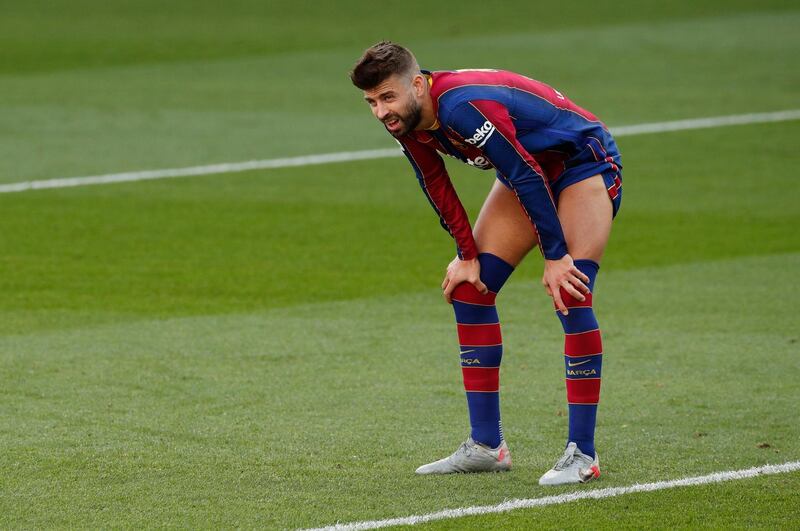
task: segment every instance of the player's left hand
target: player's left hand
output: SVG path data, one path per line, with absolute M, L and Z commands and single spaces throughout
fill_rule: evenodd
M 584 301 L 586 296 L 590 291 L 586 284 L 589 284 L 589 278 L 575 266 L 572 258 L 568 253 L 558 260 L 545 260 L 545 267 L 542 282 L 549 296 L 553 298 L 557 309 L 564 315 L 568 315 L 568 310 L 561 297 L 560 288 L 562 288 L 571 296 L 580 301 Z
M 458 285 L 464 282 L 468 282 L 474 285 L 477 290 L 482 294 L 488 293 L 488 289 L 484 283 L 480 280 L 480 264 L 477 259 L 467 260 L 461 260 L 457 255 L 447 267 L 447 272 L 442 284 L 443 296 L 448 303 L 452 304 L 452 293 Z

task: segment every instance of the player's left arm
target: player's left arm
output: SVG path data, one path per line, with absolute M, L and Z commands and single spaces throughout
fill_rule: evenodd
M 548 294 L 552 296 L 560 310 L 567 312 L 558 289 L 562 288 L 580 300 L 584 299 L 583 293 L 589 293 L 584 283 L 589 281 L 574 265 L 572 258 L 569 254 L 555 203 L 540 166 L 517 140 L 515 127 L 506 106 L 491 100 L 475 100 L 460 104 L 445 117 L 444 124 L 461 137 L 481 150 L 514 191 L 538 234 L 540 248 L 546 260 L 544 283 Z

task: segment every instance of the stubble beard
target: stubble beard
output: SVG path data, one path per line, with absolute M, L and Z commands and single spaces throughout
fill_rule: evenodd
M 402 114 L 391 115 L 386 121 L 390 121 L 395 118 L 399 118 L 402 128 L 395 132 L 388 131 L 395 137 L 401 137 L 406 135 L 417 128 L 421 121 L 422 115 L 422 106 L 414 99 L 412 99 Z

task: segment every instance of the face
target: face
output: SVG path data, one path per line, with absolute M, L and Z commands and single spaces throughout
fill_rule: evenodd
M 421 118 L 421 112 L 419 80 L 415 77 L 410 80 L 395 74 L 371 90 L 364 91 L 364 97 L 370 106 L 374 116 L 383 123 L 386 129 L 396 138 L 407 134 L 419 125 Z

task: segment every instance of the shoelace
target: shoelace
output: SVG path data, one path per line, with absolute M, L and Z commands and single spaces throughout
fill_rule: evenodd
M 563 456 L 558 460 L 554 467 L 555 470 L 562 470 L 573 462 L 574 456 L 575 447 L 569 446 L 565 451 Z
M 468 457 L 471 455 L 472 451 L 470 446 L 468 443 L 468 441 L 464 441 L 461 445 L 458 451 L 463 453 Z

